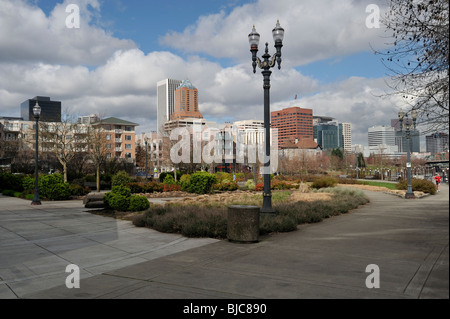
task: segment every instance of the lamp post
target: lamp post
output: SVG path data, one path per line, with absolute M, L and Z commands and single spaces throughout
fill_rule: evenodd
M 148 178 L 148 169 L 147 164 L 148 160 L 147 162 L 148 145 L 148 137 L 146 136 L 144 137 L 145 145 L 145 178 L 147 182 Z
M 41 108 L 36 100 L 36 104 L 33 109 L 33 114 L 36 121 L 36 134 L 35 155 L 35 188 L 34 197 L 31 204 L 34 205 L 41 205 L 41 202 L 39 197 L 38 180 L 39 176 L 38 175 L 38 145 L 39 129 L 38 124 L 41 112 Z
M 278 69 L 281 69 L 282 56 L 281 49 L 283 47 L 284 31 L 277 20 L 276 26 L 272 32 L 275 43 L 276 52 L 272 58 L 268 51 L 268 43 L 266 43 L 265 54 L 262 55 L 263 61 L 261 61 L 257 55 L 260 37 L 256 30 L 254 25 L 252 31 L 248 36 L 251 49 L 253 71 L 255 74 L 257 65 L 261 70 L 262 68 L 264 95 L 264 118 L 265 140 L 264 176 L 263 206 L 261 210 L 262 213 L 275 213 L 272 207 L 272 198 L 270 181 L 270 115 L 270 77 L 272 73 L 271 68 L 278 64 Z
M 405 129 L 405 136 L 408 142 L 407 147 L 407 174 L 408 182 L 407 191 L 405 195 L 405 199 L 414 199 L 415 197 L 413 190 L 412 192 L 411 171 L 411 129 L 416 130 L 416 122 L 418 114 L 417 110 L 413 109 L 411 113 L 412 121 L 413 119 L 413 124 L 410 123 L 408 116 L 402 111 L 398 112 L 398 116 L 400 123 L 400 128 L 402 133 Z M 406 117 L 406 123 L 404 121 Z

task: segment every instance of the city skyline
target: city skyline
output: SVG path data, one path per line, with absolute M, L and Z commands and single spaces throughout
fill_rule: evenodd
M 96 0 L 64 1 L 20 1 L 0 0 L 0 72 L 5 75 L 0 80 L 0 114 L 4 116 L 18 116 L 19 103 L 32 96 L 50 96 L 78 115 L 100 114 L 105 117 L 119 117 L 140 124 L 138 133 L 157 130 L 157 82 L 165 78 L 190 79 L 202 94 L 198 107 L 205 118 L 222 123 L 244 120 L 261 120 L 263 116 L 263 99 L 262 78 L 260 74 L 253 75 L 247 37 L 254 23 L 261 36 L 261 43 L 269 42 L 269 52 L 274 53 L 271 31 L 278 19 L 286 32 L 283 51 L 283 69 L 273 73 L 271 112 L 294 106 L 312 109 L 314 115 L 330 116 L 340 121 L 352 124 L 353 143 L 367 145 L 367 127 L 386 124 L 396 115 L 403 102 L 394 97 L 381 97 L 388 89 L 386 71 L 372 49 L 382 49 L 389 40 L 382 28 L 367 28 L 366 20 L 370 13 L 365 10 L 369 4 L 378 4 L 382 14 L 385 9 L 382 1 L 319 1 L 305 1 L 281 0 L 276 7 L 269 1 L 198 1 L 194 4 L 177 1 L 155 5 L 133 1 L 116 1 L 100 2 Z M 80 28 L 67 28 L 67 5 L 78 4 L 80 11 Z M 21 20 L 23 28 L 15 28 Z

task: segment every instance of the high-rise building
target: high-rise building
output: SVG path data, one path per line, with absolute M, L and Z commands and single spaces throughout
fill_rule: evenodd
M 174 112 L 170 116 L 171 121 L 184 119 L 189 118 L 193 118 L 202 119 L 203 117 L 199 111 L 198 102 L 198 90 L 192 84 L 189 80 L 184 80 L 177 88 L 175 91 L 175 105 Z
M 344 148 L 344 144 L 343 125 L 334 120 L 329 122 L 320 124 L 314 126 L 313 131 L 314 129 L 314 137 L 318 145 L 324 150 L 329 149 Z
M 38 96 L 31 99 L 25 101 L 21 104 L 20 108 L 21 112 L 21 116 L 24 121 L 34 121 L 33 109 L 37 101 L 41 109 L 41 113 L 39 121 L 43 122 L 61 122 L 61 101 L 51 101 L 50 97 L 44 97 Z
M 350 153 L 352 152 L 352 128 L 351 123 L 342 123 L 342 127 L 343 143 L 343 148 L 345 152 Z
M 175 110 L 175 91 L 182 82 L 183 81 L 171 79 L 166 79 L 157 83 L 157 131 L 162 133 L 165 123 L 170 120 L 170 117 Z
M 297 141 L 300 141 L 304 139 L 313 140 L 313 113 L 312 109 L 306 109 L 298 107 L 292 107 L 277 111 L 271 113 L 272 122 L 271 124 L 272 128 L 276 128 L 278 131 L 278 144 L 281 149 L 285 143 Z
M 441 153 L 448 150 L 449 148 L 449 134 L 445 133 L 437 133 L 426 136 L 426 152 L 433 154 Z
M 411 152 L 415 152 L 420 153 L 420 132 L 417 130 L 411 130 L 410 136 L 410 140 L 407 140 L 405 130 L 402 129 L 400 121 L 397 119 L 391 119 L 391 126 L 395 129 L 395 133 L 396 137 L 395 140 L 395 144 L 398 145 L 398 152 L 407 152 L 409 146 Z M 406 118 L 403 123 L 409 125 L 413 125 L 413 120 L 409 118 Z
M 369 147 L 375 147 L 382 144 L 385 145 L 396 146 L 396 134 L 395 129 L 394 127 L 382 126 L 374 126 L 368 129 L 368 141 Z

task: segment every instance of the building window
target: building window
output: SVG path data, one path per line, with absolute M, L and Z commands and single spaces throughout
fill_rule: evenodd
M 128 149 L 132 149 L 132 145 L 130 144 L 126 144 L 125 148 Z
M 128 135 L 126 135 L 125 138 L 126 141 L 131 141 L 132 140 L 132 136 Z
M 131 126 L 126 126 L 125 129 L 125 131 L 129 131 L 129 132 L 133 131 L 133 130 Z
M 112 145 L 110 144 L 106 144 L 106 149 L 111 149 L 112 147 Z
M 106 140 L 108 140 L 108 141 L 112 139 L 112 135 L 111 134 L 107 134 L 106 136 Z

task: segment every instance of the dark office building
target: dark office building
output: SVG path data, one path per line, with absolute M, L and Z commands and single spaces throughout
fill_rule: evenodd
M 407 152 L 409 146 L 411 152 L 415 152 L 420 153 L 420 132 L 417 130 L 411 129 L 410 136 L 410 141 L 406 137 L 406 131 L 402 129 L 400 121 L 397 119 L 391 119 L 391 127 L 395 127 L 395 145 L 398 145 L 399 149 L 399 152 Z M 413 120 L 408 118 L 404 120 L 403 124 L 413 125 Z
M 51 101 L 49 97 L 42 97 L 38 96 L 31 99 L 27 100 L 21 104 L 21 117 L 26 121 L 34 121 L 33 108 L 36 104 L 37 100 L 41 108 L 41 115 L 39 120 L 43 122 L 61 122 L 61 102 L 57 101 Z

